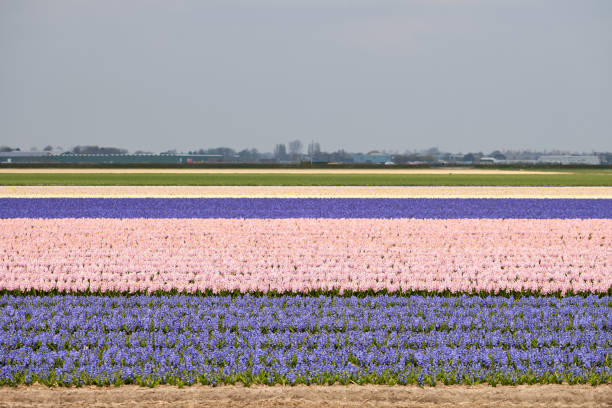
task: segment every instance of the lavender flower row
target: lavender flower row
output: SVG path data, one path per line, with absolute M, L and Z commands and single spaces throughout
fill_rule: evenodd
M 123 198 L 0 198 L 0 218 L 419 218 L 442 219 L 471 218 L 523 218 L 546 219 L 595 218 L 612 219 L 612 199 L 443 199 L 335 198 Z
M 479 383 L 589 382 L 595 384 L 612 381 L 612 334 L 609 307 L 612 297 L 521 298 L 517 300 L 499 297 L 405 297 L 383 296 L 354 298 L 283 296 L 278 298 L 245 296 L 229 297 L 166 296 L 104 297 L 67 296 L 17 297 L 4 295 L 0 297 L 0 385 L 39 382 L 49 384 L 109 384 L 135 383 L 145 385 L 164 383 L 180 384 L 259 383 L 315 383 L 344 382 L 401 384 L 412 383 Z

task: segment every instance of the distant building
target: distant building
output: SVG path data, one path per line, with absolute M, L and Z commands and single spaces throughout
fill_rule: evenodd
M 361 153 L 353 154 L 352 157 L 354 163 L 360 163 L 367 164 L 365 163 L 378 164 L 384 164 L 388 162 L 393 162 L 393 158 L 392 155 L 388 154 L 381 153 L 377 151 L 373 151 L 366 154 Z
M 500 162 L 500 160 L 499 160 L 494 157 L 483 156 L 478 159 L 478 163 L 481 164 L 495 164 Z
M 0 152 L 0 157 L 30 157 L 49 156 L 53 154 L 52 152 L 48 151 L 19 151 L 13 150 L 15 151 L 4 152 Z
M 464 155 L 462 154 L 456 154 L 450 153 L 443 158 L 446 163 L 454 163 L 463 162 Z
M 9 163 L 60 163 L 83 164 L 180 164 L 222 162 L 226 161 L 224 155 L 202 154 L 77 154 L 66 152 L 59 154 L 52 154 L 49 152 L 14 152 L 0 152 L 0 162 Z
M 560 164 L 564 165 L 573 164 L 600 165 L 601 163 L 599 156 L 593 155 L 544 155 L 537 158 L 537 163 L 548 164 Z
M 7 152 L 0 152 L 0 162 L 8 163 L 23 162 L 37 162 L 42 159 L 43 161 L 53 155 L 53 152 L 47 151 L 14 151 Z

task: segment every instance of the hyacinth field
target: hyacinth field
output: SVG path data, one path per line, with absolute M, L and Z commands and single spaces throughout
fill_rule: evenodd
M 410 196 L 412 189 L 386 196 L 374 186 L 360 188 L 364 197 L 334 197 L 333 186 L 300 190 L 300 186 L 287 186 L 288 198 L 279 186 L 257 186 L 253 197 L 236 197 L 226 185 L 221 197 L 198 196 L 194 189 L 188 197 L 159 197 L 142 187 L 138 197 L 103 196 L 116 186 L 90 186 L 88 196 L 79 197 L 67 190 L 64 196 L 39 185 L 35 191 L 0 189 L 0 384 L 92 385 L 225 384 L 414 384 L 422 386 L 449 384 L 608 384 L 612 382 L 612 199 L 611 189 L 575 190 L 578 197 L 550 198 L 549 187 L 515 187 L 531 198 L 515 198 L 510 186 L 506 197 L 489 198 L 484 186 L 468 197 L 435 196 L 435 187 L 429 187 L 427 198 Z

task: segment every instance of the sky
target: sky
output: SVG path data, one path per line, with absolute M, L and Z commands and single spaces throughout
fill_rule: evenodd
M 452 152 L 488 152 L 497 149 L 612 151 L 612 0 L 317 0 L 79 0 L 0 0 L 0 144 L 27 149 L 32 147 L 89 145 L 112 146 L 158 152 L 175 148 L 181 151 L 210 147 L 255 148 L 263 152 L 273 151 L 275 144 L 300 139 L 305 145 L 314 140 L 325 150 L 405 152 L 433 147 Z

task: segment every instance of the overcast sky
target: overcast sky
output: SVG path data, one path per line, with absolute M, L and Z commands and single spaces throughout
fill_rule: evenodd
M 445 151 L 459 152 L 516 149 L 612 150 L 612 0 L 600 0 L 198 0 L 138 1 L 0 0 L 0 144 L 25 148 L 59 145 L 65 148 L 87 144 L 159 151 L 174 148 L 181 150 L 222 146 L 272 151 L 275 144 L 295 139 L 319 141 L 323 150 L 365 151 L 379 148 L 399 152 L 436 146 Z

